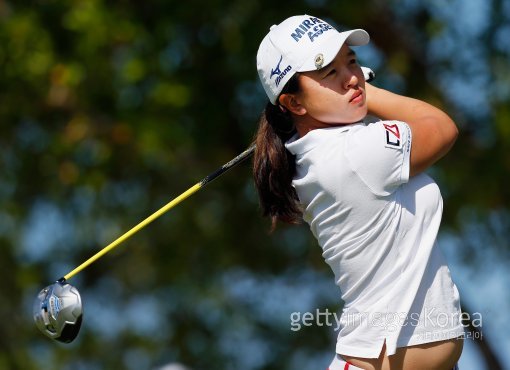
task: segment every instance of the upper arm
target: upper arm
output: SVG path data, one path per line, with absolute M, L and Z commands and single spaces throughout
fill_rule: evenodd
M 458 131 L 453 121 L 444 113 L 436 108 L 432 108 L 430 114 L 426 114 L 408 122 L 412 132 L 412 145 L 410 159 L 410 176 L 416 175 L 424 171 L 445 155 L 453 145 L 458 135 Z
M 410 172 L 410 153 L 412 146 L 412 135 L 409 127 L 406 123 L 398 121 L 379 121 L 350 133 L 346 141 L 345 154 L 348 165 L 374 194 L 384 196 L 391 194 L 396 188 L 408 181 Z

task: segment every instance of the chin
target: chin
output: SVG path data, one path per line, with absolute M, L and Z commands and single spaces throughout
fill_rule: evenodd
M 363 111 L 356 115 L 355 116 L 353 121 L 354 122 L 352 123 L 361 121 L 368 115 L 368 111 L 367 109 L 363 109 Z

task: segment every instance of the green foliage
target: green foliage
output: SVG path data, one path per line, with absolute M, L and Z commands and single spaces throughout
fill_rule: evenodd
M 453 152 L 437 166 L 435 174 L 443 186 L 446 203 L 445 227 L 469 239 L 465 224 L 481 226 L 488 235 L 501 234 L 493 240 L 501 254 L 508 255 L 508 235 L 510 112 L 508 108 L 509 50 L 496 43 L 484 43 L 485 66 L 494 72 L 488 110 L 477 115 L 452 99 L 444 83 L 448 72 L 461 73 L 451 57 L 427 59 L 429 45 L 452 29 L 449 22 L 424 6 L 375 1 L 298 1 L 280 7 L 269 1 L 244 0 L 117 2 L 94 0 L 49 0 L 33 2 L 0 2 L 0 214 L 1 308 L 0 369 L 143 369 L 178 360 L 196 369 L 306 369 L 325 366 L 334 349 L 333 328 L 316 327 L 297 332 L 289 331 L 289 313 L 322 307 L 339 310 L 338 294 L 318 249 L 305 227 L 282 227 L 271 236 L 267 220 L 261 219 L 248 164 L 244 164 L 201 191 L 70 281 L 79 288 L 85 303 L 85 323 L 78 340 L 69 346 L 51 342 L 37 332 L 31 318 L 31 305 L 37 291 L 64 274 L 249 145 L 265 100 L 256 78 L 255 57 L 258 44 L 270 25 L 292 14 L 306 12 L 333 20 L 343 27 L 362 27 L 370 31 L 380 64 L 378 84 L 433 101 L 453 114 L 463 132 Z M 492 30 L 508 29 L 508 19 L 493 17 Z M 467 256 L 480 246 L 467 243 Z M 483 221 L 490 216 L 499 227 Z

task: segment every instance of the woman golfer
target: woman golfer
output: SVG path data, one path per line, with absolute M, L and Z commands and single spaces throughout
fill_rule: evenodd
M 463 327 L 460 322 L 459 294 L 451 278 L 447 263 L 435 244 L 442 213 L 442 199 L 438 186 L 424 171 L 447 153 L 455 141 L 458 133 L 456 126 L 446 114 L 425 102 L 394 94 L 366 83 L 352 47 L 369 43 L 368 33 L 359 29 L 340 33 L 323 20 L 305 15 L 292 17 L 272 27 L 260 45 L 257 56 L 257 66 L 260 79 L 269 100 L 259 124 L 254 162 L 254 175 L 263 213 L 271 218 L 274 226 L 277 221 L 295 223 L 304 218 L 321 247 L 324 258 L 334 272 L 336 284 L 340 287 L 344 304 L 335 357 L 328 369 L 362 369 L 449 370 L 455 367 L 462 350 Z M 382 119 L 372 123 L 365 122 L 368 114 Z

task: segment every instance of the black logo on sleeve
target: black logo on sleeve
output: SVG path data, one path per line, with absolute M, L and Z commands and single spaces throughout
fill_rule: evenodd
M 386 140 L 386 145 L 389 146 L 393 147 L 397 147 L 397 148 L 401 146 L 401 139 L 399 129 L 397 125 L 397 124 L 390 125 L 388 124 L 383 124 L 384 128 L 385 128 Z

